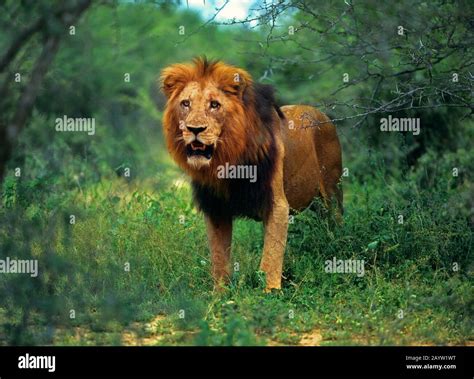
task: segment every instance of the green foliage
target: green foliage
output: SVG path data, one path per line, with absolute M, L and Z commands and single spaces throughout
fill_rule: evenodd
M 0 258 L 39 259 L 40 277 L 10 274 L 0 275 L 0 344 L 125 344 L 131 327 L 143 338 L 155 338 L 151 344 L 210 345 L 233 345 L 296 344 L 306 335 L 319 330 L 323 344 L 464 344 L 473 339 L 473 190 L 474 155 L 470 146 L 473 136 L 472 120 L 462 120 L 453 110 L 424 111 L 423 143 L 409 135 L 377 136 L 377 118 L 367 118 L 367 128 L 338 126 L 349 176 L 344 178 L 345 213 L 343 225 L 338 225 L 316 205 L 297 215 L 290 227 L 284 270 L 284 287 L 281 293 L 265 295 L 259 265 L 263 242 L 263 225 L 247 220 L 236 221 L 233 242 L 233 263 L 239 263 L 226 293 L 213 293 L 207 240 L 202 216 L 193 208 L 190 187 L 166 153 L 160 130 L 161 111 L 164 101 L 156 86 L 157 73 L 165 65 L 203 54 L 219 57 L 248 69 L 257 79 L 263 76 L 270 62 L 244 53 L 255 47 L 266 31 L 210 26 L 203 32 L 180 36 L 176 28 L 183 23 L 191 31 L 197 31 L 203 21 L 194 13 L 142 3 L 93 7 L 77 27 L 77 34 L 66 39 L 47 77 L 30 123 L 22 134 L 3 185 L 0 213 Z M 316 77 L 312 66 L 297 65 L 298 58 L 311 59 L 294 44 L 269 48 L 275 58 L 293 57 L 293 63 L 275 71 L 271 78 L 282 98 L 295 103 L 314 102 L 329 96 L 348 62 L 338 62 L 338 69 Z M 63 115 L 96 118 L 96 134 L 56 133 L 53 120 Z M 329 274 L 324 271 L 326 259 L 365 259 L 365 276 Z M 161 321 L 147 328 L 141 327 L 158 315 Z M 324 72 L 331 64 L 320 62 L 317 69 Z M 131 83 L 124 82 L 124 73 L 131 73 Z M 294 20 L 304 21 L 301 14 L 293 14 Z M 16 167 L 21 167 L 21 176 L 15 176 Z M 458 168 L 459 176 L 453 176 L 453 168 Z

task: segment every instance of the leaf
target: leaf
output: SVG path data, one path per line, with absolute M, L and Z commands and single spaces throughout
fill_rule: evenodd
M 369 243 L 367 247 L 368 247 L 368 249 L 372 250 L 376 249 L 379 243 L 379 241 L 374 241 L 370 243 Z

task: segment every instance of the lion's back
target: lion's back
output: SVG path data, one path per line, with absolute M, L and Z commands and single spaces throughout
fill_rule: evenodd
M 297 209 L 301 209 L 307 206 L 315 196 L 320 195 L 324 197 L 328 196 L 339 195 L 338 185 L 342 172 L 342 166 L 341 149 L 335 126 L 330 121 L 326 115 L 312 106 L 302 105 L 289 105 L 280 107 L 286 118 L 283 130 L 283 137 L 285 148 L 284 175 L 285 179 L 285 191 L 291 207 Z

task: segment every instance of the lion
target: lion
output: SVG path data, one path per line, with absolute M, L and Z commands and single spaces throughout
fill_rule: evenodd
M 160 79 L 162 90 L 167 99 L 163 117 L 163 129 L 167 148 L 175 162 L 190 176 L 194 200 L 204 215 L 211 255 L 212 274 L 216 288 L 223 288 L 229 281 L 232 232 L 233 220 L 242 216 L 264 222 L 264 245 L 260 268 L 265 273 L 266 291 L 281 289 L 282 273 L 290 209 L 299 211 L 309 206 L 315 197 L 320 197 L 327 206 L 333 197 L 342 215 L 343 194 L 339 184 L 342 171 L 341 149 L 336 129 L 327 116 L 312 106 L 302 105 L 277 106 L 272 86 L 255 83 L 247 71 L 220 61 L 210 61 L 205 58 L 195 58 L 192 63 L 174 64 L 162 70 Z M 222 167 L 252 167 L 256 169 L 257 179 L 252 181 L 245 178 L 221 177 Z

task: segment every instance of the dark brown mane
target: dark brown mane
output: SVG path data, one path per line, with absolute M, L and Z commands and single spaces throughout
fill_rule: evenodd
M 232 218 L 236 216 L 244 216 L 261 219 L 271 207 L 272 199 L 271 183 L 277 156 L 277 149 L 275 139 L 275 129 L 284 117 L 275 100 L 273 87 L 265 84 L 254 83 L 251 76 L 245 70 L 203 57 L 194 59 L 192 64 L 179 64 L 171 66 L 164 70 L 162 76 L 163 89 L 169 98 L 164 117 L 164 123 L 168 147 L 178 164 L 191 175 L 194 196 L 200 208 L 206 213 L 218 218 Z M 227 144 L 219 145 L 209 166 L 195 171 L 187 165 L 183 145 L 176 142 L 179 138 L 177 94 L 191 81 L 197 81 L 204 85 L 208 82 L 216 84 L 235 104 L 235 109 L 241 110 L 230 115 L 221 137 Z M 217 179 L 217 168 L 227 163 L 237 165 L 251 165 L 257 167 L 257 181 L 253 184 L 247 179 Z M 239 141 L 244 143 L 236 144 L 231 141 Z M 237 73 L 240 80 L 234 80 Z M 236 146 L 242 146 L 238 150 Z
M 192 182 L 194 198 L 200 209 L 214 219 L 231 219 L 235 217 L 248 217 L 257 220 L 262 220 L 271 208 L 273 196 L 271 185 L 277 154 L 276 144 L 274 136 L 274 128 L 284 116 L 275 101 L 273 87 L 257 83 L 253 83 L 244 93 L 243 99 L 246 109 L 252 110 L 258 117 L 259 121 L 257 127 L 258 131 L 257 135 L 247 135 L 249 145 L 255 144 L 250 155 L 241 157 L 239 164 L 244 165 L 255 165 L 257 169 L 258 180 L 254 184 L 244 179 L 223 179 L 223 183 L 218 188 L 196 181 Z M 226 189 L 225 193 L 218 192 L 222 185 Z
M 219 63 L 219 60 L 212 60 L 214 59 L 209 60 L 206 56 L 201 56 L 203 57 L 198 57 L 193 59 L 193 62 L 196 68 L 196 74 L 201 77 L 205 77 L 210 75 Z
M 264 123 L 271 122 L 272 115 L 274 109 L 280 118 L 284 119 L 285 117 L 277 103 L 275 99 L 275 91 L 272 85 L 257 83 L 253 84 L 254 99 L 254 103 L 253 105 L 260 118 Z M 244 95 L 244 101 L 249 101 Z

